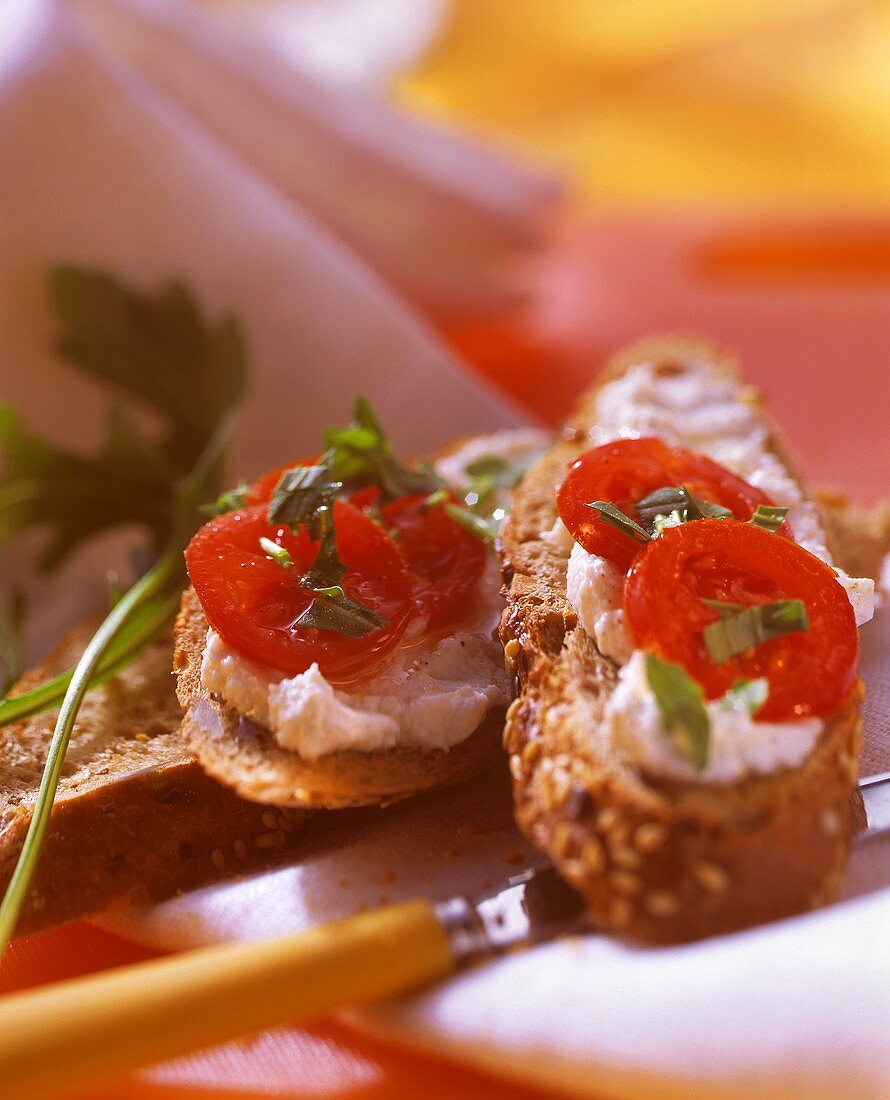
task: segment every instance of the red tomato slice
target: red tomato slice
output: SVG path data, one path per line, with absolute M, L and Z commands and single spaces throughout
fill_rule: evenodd
M 574 539 L 586 550 L 628 568 L 643 546 L 601 519 L 589 503 L 598 500 L 610 501 L 634 520 L 639 520 L 634 504 L 657 489 L 668 486 L 685 486 L 695 497 L 729 508 L 737 519 L 748 520 L 759 505 L 773 504 L 768 497 L 729 470 L 703 455 L 680 448 L 670 447 L 658 438 L 647 438 L 623 439 L 588 450 L 573 463 L 557 494 L 558 513 Z M 785 523 L 780 532 L 790 538 L 791 531 Z
M 486 566 L 487 552 L 483 543 L 459 525 L 441 507 L 425 508 L 423 495 L 398 499 L 382 508 L 384 524 L 392 531 L 406 561 L 413 584 L 413 599 L 418 613 L 428 616 L 428 623 L 431 628 L 442 626 L 458 614 Z
M 411 584 L 405 565 L 393 541 L 356 507 L 339 500 L 334 505 L 337 549 L 348 570 L 341 584 L 346 593 L 388 620 L 385 626 L 358 638 L 295 625 L 295 621 L 316 597 L 299 584 L 316 554 L 317 545 L 302 528 L 296 535 L 287 527 L 268 523 L 264 504 L 221 516 L 201 528 L 185 551 L 189 576 L 211 625 L 232 648 L 258 663 L 293 675 L 306 670 L 316 661 L 325 677 L 341 682 L 371 667 L 399 641 L 412 611 Z M 267 537 L 287 550 L 295 564 L 287 570 L 267 556 L 259 545 L 260 537 Z
M 413 496 L 400 499 L 383 506 L 382 520 L 394 535 L 412 578 L 414 604 L 418 613 L 427 617 L 430 628 L 435 629 L 444 625 L 459 613 L 472 588 L 484 571 L 488 553 L 482 543 L 458 524 L 441 508 L 423 508 L 424 496 Z M 251 488 L 248 500 L 255 504 L 269 501 L 281 476 L 287 469 L 313 460 L 304 460 L 277 469 L 263 476 Z M 378 488 L 370 487 L 358 491 L 349 499 L 357 508 L 368 509 L 378 501 L 381 494 Z
M 647 545 L 634 562 L 625 583 L 624 604 L 635 646 L 681 665 L 703 688 L 708 699 L 722 695 L 737 679 L 768 678 L 769 695 L 756 717 L 763 721 L 827 715 L 835 711 L 853 687 L 858 661 L 858 637 L 852 605 L 832 570 L 820 560 L 791 541 L 740 521 L 706 519 L 670 529 Z M 701 602 L 703 598 L 758 605 L 784 599 L 800 599 L 805 603 L 810 629 L 770 640 L 720 665 L 708 656 L 702 634 L 705 625 L 720 618 L 717 612 Z

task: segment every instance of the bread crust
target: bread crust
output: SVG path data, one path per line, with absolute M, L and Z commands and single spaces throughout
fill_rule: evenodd
M 297 846 L 305 811 L 274 814 L 271 828 L 267 809 L 244 799 L 206 775 L 186 749 L 178 730 L 181 717 L 170 671 L 173 641 L 168 637 L 148 648 L 114 679 L 87 694 L 75 727 L 37 872 L 16 932 L 26 934 L 101 911 L 112 901 L 127 897 L 150 903 L 205 882 L 278 860 Z M 24 841 L 55 720 L 55 711 L 0 729 L 0 895 L 5 890 Z M 87 622 L 68 634 L 41 666 L 25 675 L 14 691 L 26 691 L 75 663 L 97 624 Z
M 284 807 L 342 808 L 391 802 L 466 779 L 497 757 L 504 716 L 503 708 L 494 708 L 472 735 L 449 750 L 427 750 L 405 746 L 377 752 L 337 751 L 311 761 L 280 747 L 271 731 L 246 719 L 201 684 L 201 664 L 205 647 L 208 624 L 193 588 L 184 594 L 174 631 L 177 692 L 184 715 L 182 729 L 184 739 L 207 773 L 236 791 L 243 798 Z
M 568 465 L 586 446 L 586 430 L 594 421 L 598 386 L 644 360 L 669 373 L 692 361 L 708 361 L 720 372 L 737 375 L 733 358 L 704 340 L 668 337 L 645 341 L 625 350 L 609 364 L 595 387 L 584 396 L 560 440 L 530 471 L 516 495 L 500 545 L 508 605 L 501 622 L 501 638 L 509 655 L 518 696 L 508 710 L 504 739 L 514 783 L 517 823 L 585 897 L 600 924 L 639 941 L 662 943 L 690 940 L 780 918 L 829 902 L 837 895 L 855 825 L 856 758 L 860 747 L 860 683 L 841 708 L 827 720 L 823 734 L 803 766 L 730 784 L 689 784 L 658 780 L 610 756 L 589 733 L 601 720 L 619 668 L 600 653 L 580 625 L 565 595 L 567 551 L 542 536 L 557 520 L 555 493 Z M 787 463 L 781 443 L 773 436 L 770 445 Z

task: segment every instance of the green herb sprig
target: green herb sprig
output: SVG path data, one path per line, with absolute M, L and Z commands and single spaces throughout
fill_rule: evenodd
M 763 643 L 792 633 L 808 631 L 809 624 L 805 606 L 801 599 L 787 599 L 765 604 L 749 606 L 728 603 L 721 606 L 719 601 L 702 601 L 719 612 L 720 618 L 704 627 L 703 638 L 708 654 L 715 663 L 721 664 Z
M 59 565 L 77 544 L 107 529 L 139 522 L 147 531 L 158 556 L 154 565 L 116 601 L 73 668 L 38 688 L 0 701 L 0 725 L 60 706 L 26 838 L 0 909 L 0 954 L 12 936 L 39 859 L 72 730 L 85 693 L 122 669 L 171 622 L 185 579 L 182 550 L 199 522 L 199 502 L 219 491 L 220 474 L 246 378 L 244 348 L 235 323 L 230 317 L 215 325 L 205 321 L 189 291 L 174 282 L 155 295 L 136 293 L 106 273 L 65 266 L 52 273 L 51 296 L 63 325 L 58 349 L 77 369 L 158 414 L 162 427 L 157 437 L 141 433 L 124 407 L 111 406 L 105 444 L 92 456 L 73 455 L 26 431 L 10 407 L 0 409 L 0 439 L 6 471 L 0 479 L 0 539 L 35 526 L 48 528 L 50 534 L 39 564 L 46 570 Z

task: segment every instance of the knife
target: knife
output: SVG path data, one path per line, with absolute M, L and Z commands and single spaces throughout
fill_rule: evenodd
M 136 1067 L 172 1058 L 286 1022 L 306 1022 L 344 1006 L 365 1004 L 411 992 L 479 961 L 564 934 L 581 934 L 594 930 L 580 897 L 550 868 L 520 873 L 494 894 L 474 900 L 459 896 L 439 903 L 417 900 L 364 913 L 277 940 L 243 945 L 217 945 L 0 998 L 0 1076 L 4 1095 L 28 1094 L 30 1100 L 95 1085 Z M 860 783 L 871 836 L 890 827 L 890 772 L 869 777 Z

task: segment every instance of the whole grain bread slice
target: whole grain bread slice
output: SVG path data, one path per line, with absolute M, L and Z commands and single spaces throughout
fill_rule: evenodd
M 186 743 L 207 772 L 245 798 L 284 807 L 310 807 L 332 809 L 393 802 L 429 790 L 457 783 L 480 771 L 499 752 L 504 713 L 500 707 L 489 711 L 479 728 L 465 740 L 447 750 L 402 746 L 375 752 L 349 750 L 330 753 L 315 760 L 304 759 L 297 752 L 281 748 L 271 731 L 246 719 L 202 686 L 201 665 L 209 626 L 194 589 L 185 593 L 174 631 L 176 643 L 174 665 L 177 675 L 177 691 L 184 714 L 182 732 Z
M 855 822 L 856 757 L 859 749 L 861 684 L 829 720 L 817 746 L 802 767 L 730 784 L 686 784 L 658 780 L 618 759 L 594 735 L 617 679 L 618 666 L 602 655 L 580 625 L 566 597 L 567 547 L 546 536 L 557 519 L 555 492 L 572 460 L 588 446 L 586 431 L 595 420 L 598 387 L 637 363 L 648 362 L 673 375 L 694 362 L 706 362 L 719 372 L 737 374 L 733 358 L 704 340 L 670 337 L 645 341 L 619 354 L 579 404 L 561 439 L 528 474 L 517 493 L 502 536 L 501 551 L 508 602 L 500 630 L 519 694 L 508 711 L 504 738 L 514 782 L 517 821 L 524 832 L 553 859 L 563 875 L 584 895 L 594 915 L 604 926 L 643 941 L 667 942 L 696 938 L 786 916 L 831 900 L 838 891 Z M 879 522 L 863 546 L 860 521 L 835 498 L 828 527 L 839 563 L 847 561 L 842 540 L 859 549 L 855 561 L 875 566 L 884 529 Z M 781 442 L 773 436 L 771 447 L 787 462 Z
M 87 694 L 73 733 L 40 864 L 17 930 L 24 934 L 100 911 L 116 898 L 129 897 L 153 901 L 213 879 L 277 859 L 296 844 L 305 812 L 280 813 L 247 801 L 206 775 L 185 747 L 179 732 L 180 714 L 171 673 L 172 641 L 169 637 L 152 645 L 113 680 Z M 6 889 L 27 830 L 55 721 L 55 711 L 0 729 L 0 895 Z M 86 623 L 66 636 L 41 666 L 26 674 L 13 691 L 26 691 L 71 666 L 80 655 L 96 624 Z

